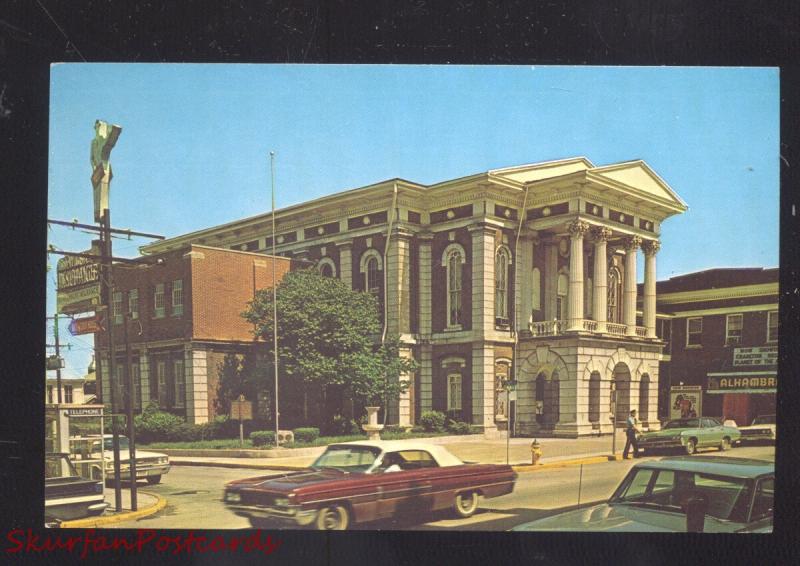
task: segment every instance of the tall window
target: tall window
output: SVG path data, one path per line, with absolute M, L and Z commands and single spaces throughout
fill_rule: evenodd
M 139 296 L 138 289 L 131 289 L 128 294 L 128 309 L 130 313 L 130 318 L 133 320 L 137 320 L 139 317 Z
M 178 279 L 173 281 L 172 286 L 172 316 L 181 316 L 183 313 L 183 292 L 182 279 Z
M 123 320 L 122 303 L 123 305 L 123 294 L 119 291 L 115 291 L 112 296 L 113 322 L 117 325 L 122 324 Z
M 778 340 L 778 311 L 769 311 L 768 316 L 767 341 L 770 342 L 774 342 Z
M 568 288 L 568 279 L 567 275 L 562 273 L 558 275 L 555 317 L 559 320 L 565 320 L 567 315 L 566 311 L 566 307 Z
M 454 250 L 449 253 L 447 260 L 448 292 L 448 326 L 458 326 L 461 322 L 461 312 L 462 258 L 460 251 Z
M 174 381 L 175 395 L 174 397 L 175 401 L 174 405 L 177 407 L 185 407 L 186 395 L 184 365 L 184 360 L 174 360 Z
M 741 342 L 743 325 L 743 314 L 733 314 L 731 315 L 727 315 L 726 320 L 726 344 L 740 344 Z
M 132 364 L 131 369 L 133 381 L 133 388 L 134 408 L 141 408 L 141 377 L 139 369 L 139 364 Z
M 73 403 L 73 386 L 71 385 L 65 385 L 64 388 L 64 403 Z
M 495 315 L 497 324 L 506 324 L 508 321 L 508 267 L 510 263 L 510 253 L 506 248 L 502 247 L 498 249 L 495 260 Z
M 647 422 L 649 418 L 649 395 L 650 379 L 648 374 L 643 374 L 640 381 L 639 394 L 639 399 L 638 418 L 643 422 Z
M 331 265 L 327 263 L 320 265 L 320 274 L 325 277 L 333 277 L 333 271 Z
M 693 317 L 687 319 L 686 346 L 700 346 L 702 343 L 702 324 L 703 320 L 702 317 Z
M 608 272 L 607 308 L 607 320 L 610 322 L 616 323 L 620 322 L 619 309 L 619 288 L 621 280 L 621 275 L 618 268 L 616 266 L 612 266 Z
M 379 274 L 379 266 L 377 257 L 372 257 L 367 260 L 366 269 L 366 288 L 368 292 L 372 294 L 378 299 L 381 283 L 381 278 Z
M 164 293 L 165 287 L 163 283 L 159 283 L 155 285 L 154 294 L 154 318 L 161 318 L 165 316 Z
M 121 404 L 123 409 L 127 406 L 127 389 L 125 386 L 125 367 L 119 361 L 115 366 L 116 379 L 113 388 L 116 402 Z
M 158 361 L 156 366 L 157 372 L 157 382 L 158 386 L 157 393 L 159 406 L 163 408 L 167 406 L 167 395 L 166 372 L 166 362 L 162 361 Z
M 532 310 L 536 311 L 541 310 L 541 273 L 538 268 L 534 268 L 532 272 Z
M 461 404 L 462 378 L 460 374 L 449 374 L 447 378 L 447 407 L 448 411 L 453 410 L 461 410 L 462 406 Z

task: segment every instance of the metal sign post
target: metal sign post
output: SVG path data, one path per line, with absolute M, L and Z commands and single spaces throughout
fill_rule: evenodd
M 509 465 L 510 438 L 511 434 L 510 406 L 511 394 L 512 392 L 516 393 L 515 388 L 517 384 L 517 380 L 507 380 L 503 382 L 503 386 L 506 392 L 506 409 L 508 413 L 506 441 L 506 464 Z
M 240 446 L 243 446 L 244 437 L 243 430 L 243 421 L 252 419 L 252 401 L 246 401 L 244 395 L 240 394 L 238 400 L 231 402 L 231 411 L 230 418 L 239 420 L 240 438 Z

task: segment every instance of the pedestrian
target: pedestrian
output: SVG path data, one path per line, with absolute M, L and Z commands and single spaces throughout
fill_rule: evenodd
M 623 459 L 628 459 L 628 455 L 629 449 L 632 449 L 633 458 L 638 458 L 638 445 L 637 436 L 640 432 L 639 427 L 639 422 L 636 416 L 636 410 L 631 410 L 629 416 L 626 421 L 626 443 L 623 452 Z

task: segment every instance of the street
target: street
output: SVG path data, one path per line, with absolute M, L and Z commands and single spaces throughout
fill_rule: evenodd
M 516 525 L 552 514 L 563 508 L 606 499 L 637 460 L 625 460 L 580 466 L 544 469 L 534 472 L 520 473 L 513 493 L 502 497 L 482 501 L 477 513 L 468 519 L 455 519 L 447 513 L 426 517 L 427 522 L 419 524 L 420 518 L 407 518 L 372 523 L 356 527 L 371 530 L 389 529 L 404 530 L 440 530 L 444 529 L 505 531 Z M 214 467 L 174 466 L 159 485 L 139 488 L 166 498 L 168 503 L 164 510 L 152 516 L 133 521 L 116 523 L 114 527 L 127 528 L 238 529 L 250 527 L 249 521 L 228 511 L 221 500 L 222 490 L 225 483 L 232 480 L 260 475 L 280 475 L 280 472 Z M 752 446 L 736 448 L 726 452 L 711 451 L 703 453 L 716 456 L 752 458 L 774 461 L 774 446 Z M 658 455 L 644 458 L 650 459 L 663 457 Z

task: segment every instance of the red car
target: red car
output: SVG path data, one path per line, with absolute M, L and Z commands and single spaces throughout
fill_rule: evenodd
M 476 511 L 480 497 L 490 498 L 512 493 L 517 475 L 509 465 L 466 464 L 439 445 L 404 440 L 400 441 L 360 441 L 330 445 L 308 470 L 277 476 L 248 478 L 227 483 L 223 501 L 237 515 L 249 518 L 253 527 L 275 521 L 291 527 L 313 526 L 321 530 L 344 530 L 352 525 L 408 513 L 419 515 L 450 508 L 459 517 L 469 517 Z

